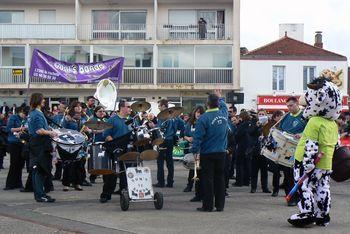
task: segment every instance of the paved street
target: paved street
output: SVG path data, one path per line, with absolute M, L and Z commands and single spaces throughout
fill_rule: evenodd
M 350 187 L 350 182 L 340 183 L 332 183 L 332 223 L 326 228 L 315 227 L 306 229 L 294 229 L 285 220 L 297 209 L 285 206 L 284 197 L 273 198 L 268 194 L 261 193 L 251 194 L 248 187 L 228 189 L 231 195 L 226 201 L 225 211 L 221 213 L 201 213 L 194 211 L 201 203 L 190 203 L 189 200 L 194 193 L 183 193 L 187 172 L 178 161 L 176 165 L 176 179 L 174 188 L 161 190 L 164 194 L 164 208 L 160 211 L 154 209 L 153 203 L 144 203 L 132 204 L 128 212 L 121 211 L 119 204 L 119 198 L 116 194 L 109 203 L 100 204 L 98 200 L 102 185 L 102 180 L 98 178 L 98 183 L 91 187 L 84 187 L 84 191 L 75 191 L 63 192 L 61 183 L 55 181 L 55 191 L 49 194 L 58 200 L 53 204 L 43 204 L 34 202 L 33 195 L 29 193 L 21 193 L 17 191 L 6 191 L 0 190 L 0 233 L 297 233 L 349 233 L 350 227 L 350 213 L 349 209 Z M 3 189 L 8 169 L 0 170 L 0 184 Z M 156 173 L 155 163 L 148 163 L 152 170 L 153 180 Z M 8 168 L 8 156 L 4 167 Z

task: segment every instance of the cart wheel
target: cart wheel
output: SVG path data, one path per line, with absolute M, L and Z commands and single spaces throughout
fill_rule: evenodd
M 163 205 L 163 194 L 159 192 L 156 192 L 154 195 L 154 205 L 157 210 L 158 210 L 162 209 Z
M 129 196 L 127 191 L 126 190 L 122 190 L 121 193 L 120 202 L 120 206 L 123 211 L 127 211 L 129 208 Z

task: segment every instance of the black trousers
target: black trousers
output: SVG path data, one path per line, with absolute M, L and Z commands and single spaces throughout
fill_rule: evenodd
M 115 190 L 117 181 L 118 175 L 114 174 L 109 174 L 111 175 L 104 175 L 103 178 L 104 185 L 103 186 L 103 190 L 100 196 L 101 198 L 104 197 L 108 198 L 110 199 L 112 194 Z M 120 180 L 119 185 L 119 189 L 120 191 L 127 188 L 126 169 L 128 167 L 133 165 L 131 164 L 126 163 L 126 168 L 125 168 L 123 163 L 122 162 L 118 162 L 119 170 L 121 172 L 119 175 Z
M 24 167 L 25 163 L 25 160 L 22 156 L 23 144 L 21 143 L 11 143 L 7 146 L 9 147 L 10 157 L 10 165 L 8 175 L 6 181 L 6 188 L 19 188 L 23 187 L 22 180 L 22 171 Z
M 274 172 L 273 175 L 273 191 L 275 192 L 279 192 L 279 185 L 281 174 L 280 175 L 280 170 L 283 172 L 284 178 L 283 180 L 285 193 L 287 196 L 293 187 L 294 185 L 294 183 L 293 168 L 286 167 L 281 165 L 279 165 L 279 170 Z M 298 196 L 293 196 L 296 197 Z
M 246 185 L 248 186 L 250 182 L 251 170 L 251 157 L 250 155 L 246 155 L 244 151 L 240 152 L 241 151 L 238 151 L 236 157 L 237 155 L 236 162 L 236 184 L 240 186 Z
M 61 160 L 57 161 L 55 165 L 56 169 L 55 170 L 54 177 L 55 179 L 60 180 L 62 176 L 62 174 L 63 164 Z
M 262 190 L 268 190 L 268 175 L 267 164 L 267 160 L 264 156 L 260 155 L 254 155 L 252 158 L 252 164 L 251 183 L 251 187 L 252 189 L 256 189 L 257 188 L 258 174 L 260 170 L 261 184 Z
M 230 171 L 231 167 L 232 155 L 228 154 L 226 154 L 225 159 L 225 188 L 228 188 L 229 186 Z
M 63 175 L 62 182 L 63 186 L 69 186 L 72 184 L 73 186 L 78 185 L 82 185 L 83 179 L 81 173 L 81 162 L 79 161 L 74 161 L 70 162 L 62 162 L 64 163 L 63 170 Z
M 31 168 L 28 172 L 28 177 L 24 187 L 24 189 L 29 191 L 33 191 L 32 174 L 33 172 Z M 53 176 L 49 175 L 45 177 L 44 185 L 44 189 L 46 192 L 46 193 L 50 191 L 53 188 L 52 177 Z
M 188 180 L 187 187 L 191 188 L 192 189 L 194 182 L 192 178 L 194 177 L 194 170 L 192 169 L 190 169 L 188 175 Z
M 225 166 L 225 153 L 213 153 L 209 154 L 201 154 L 200 158 L 201 162 L 201 178 L 202 182 L 201 184 L 201 188 L 203 192 L 203 208 L 208 210 L 212 210 L 214 206 L 218 209 L 224 209 L 225 201 L 225 180 L 224 176 Z M 215 205 L 213 201 L 215 197 Z

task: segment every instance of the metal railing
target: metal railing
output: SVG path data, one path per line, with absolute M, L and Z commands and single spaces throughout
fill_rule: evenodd
M 147 40 L 151 38 L 152 33 L 152 29 L 151 25 L 141 24 L 94 24 L 90 25 L 78 25 L 78 38 L 82 40 L 90 40 L 94 39 L 105 40 Z
M 208 84 L 219 84 L 217 83 L 224 84 L 232 84 L 233 82 L 233 71 L 230 67 L 229 69 L 224 68 L 222 69 L 195 69 L 195 83 Z
M 233 80 L 232 73 L 232 68 L 215 68 L 193 69 L 169 68 L 162 68 L 157 70 L 157 84 L 176 84 L 180 83 L 187 84 L 232 84 Z
M 160 40 L 233 40 L 232 25 L 223 24 L 211 25 L 207 25 L 204 29 L 197 26 L 199 25 L 181 25 L 163 24 L 158 26 L 158 30 L 157 35 Z
M 154 82 L 154 68 L 124 68 L 123 73 L 123 83 L 126 84 L 153 84 Z
M 12 67 L 10 68 L 0 68 L 0 83 L 3 84 L 21 84 L 26 83 L 25 76 L 25 68 L 23 67 Z
M 75 39 L 75 24 L 0 24 L 0 38 L 3 39 Z
M 188 69 L 170 68 L 161 68 L 157 70 L 157 84 L 178 84 L 176 83 L 190 84 L 194 83 L 194 69 Z

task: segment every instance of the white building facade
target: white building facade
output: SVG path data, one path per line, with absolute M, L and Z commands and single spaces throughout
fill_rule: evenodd
M 227 91 L 240 88 L 240 0 L 220 0 L 215 2 L 207 0 L 196 0 L 189 2 L 182 0 L 64 0 L 57 1 L 48 0 L 1 0 L 0 5 L 0 100 L 18 104 L 24 101 L 29 80 L 31 91 L 41 92 L 47 97 L 51 105 L 63 98 L 83 101 L 88 96 L 94 93 L 96 85 L 81 85 L 57 83 L 50 83 L 42 79 L 29 79 L 29 70 L 32 50 L 36 48 L 62 61 L 87 63 L 99 61 L 121 56 L 125 57 L 123 80 L 120 85 L 119 96 L 136 100 L 157 101 L 161 98 L 166 98 L 175 103 L 189 108 L 195 104 L 203 102 L 208 91 L 219 88 Z M 199 32 L 198 21 L 201 17 L 207 22 L 205 34 Z
M 306 84 L 316 77 L 325 69 L 336 71 L 343 70 L 341 76 L 343 83 L 340 88 L 343 95 L 343 103 L 346 109 L 348 104 L 347 91 L 348 63 L 346 57 L 304 43 L 287 37 L 284 37 L 277 41 L 250 52 L 241 58 L 241 78 L 245 101 L 243 107 L 249 109 L 257 109 L 261 108 L 271 110 L 286 109 L 285 100 L 290 96 L 299 96 L 306 91 Z

